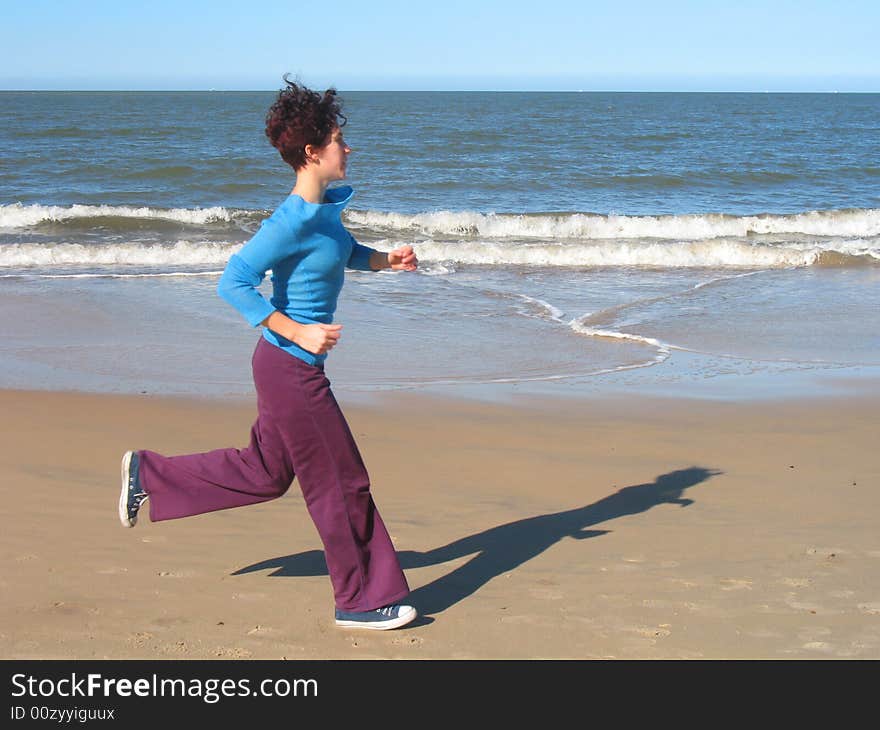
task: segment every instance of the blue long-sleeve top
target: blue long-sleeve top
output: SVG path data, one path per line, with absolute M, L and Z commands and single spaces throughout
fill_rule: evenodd
M 251 326 L 257 326 L 276 310 L 303 324 L 332 323 L 346 268 L 369 271 L 369 261 L 374 249 L 357 243 L 341 222 L 341 213 L 354 194 L 350 186 L 327 189 L 323 203 L 311 203 L 292 193 L 264 222 L 252 238 L 235 254 L 231 256 L 218 284 L 218 295 L 240 311 Z M 312 353 L 265 327 L 262 336 L 271 343 L 312 365 L 321 365 L 327 356 Z M 257 288 L 271 269 L 273 293 L 268 302 Z

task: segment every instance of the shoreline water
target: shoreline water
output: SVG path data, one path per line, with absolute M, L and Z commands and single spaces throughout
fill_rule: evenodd
M 558 275 L 559 296 L 555 305 L 531 296 L 544 286 L 538 273 L 515 279 L 516 295 L 498 290 L 487 271 L 461 271 L 455 284 L 428 275 L 352 275 L 342 292 L 336 321 L 343 324 L 343 338 L 327 360 L 327 372 L 338 392 L 366 399 L 373 393 L 408 391 L 493 400 L 529 395 L 590 398 L 608 392 L 718 399 L 777 399 L 838 392 L 838 382 L 863 383 L 868 390 L 880 374 L 872 316 L 875 273 L 829 272 L 810 282 L 813 291 L 824 286 L 822 297 L 792 305 L 788 291 L 803 286 L 803 272 L 782 272 L 746 277 L 755 284 L 699 286 L 700 275 L 656 275 L 648 288 L 621 293 L 617 274 L 592 272 L 589 293 L 573 277 L 569 292 Z M 216 276 L 173 279 L 6 280 L 0 304 L 4 347 L 0 357 L 0 387 L 10 388 L 221 397 L 252 397 L 250 357 L 260 335 L 216 296 Z M 598 312 L 578 317 L 592 300 Z M 657 313 L 657 300 L 672 302 Z M 832 310 L 825 305 L 833 297 L 838 301 Z

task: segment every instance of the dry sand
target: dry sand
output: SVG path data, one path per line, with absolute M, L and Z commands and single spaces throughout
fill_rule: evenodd
M 266 504 L 154 524 L 144 515 L 135 530 L 122 529 L 116 518 L 120 455 L 131 447 L 177 454 L 245 444 L 255 409 L 250 403 L 64 393 L 0 391 L 2 450 L 0 469 L 3 520 L 1 658 L 208 658 L 251 659 L 468 658 L 880 658 L 880 461 L 878 457 L 878 398 L 864 396 L 796 402 L 743 404 L 633 397 L 493 404 L 409 396 L 382 398 L 374 404 L 343 404 L 372 477 L 374 496 L 391 532 L 423 618 L 405 629 L 381 633 L 337 629 L 332 623 L 332 597 L 318 538 L 295 484 L 284 498 Z

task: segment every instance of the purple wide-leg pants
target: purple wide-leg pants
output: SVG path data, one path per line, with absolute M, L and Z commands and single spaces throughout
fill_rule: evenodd
M 160 521 L 267 501 L 284 495 L 296 476 L 308 509 L 322 541 L 337 608 L 349 611 L 366 611 L 400 601 L 410 592 L 390 538 L 372 499 L 368 474 L 346 421 L 336 401 L 322 367 L 312 366 L 260 338 L 252 359 L 259 415 L 252 427 L 250 444 L 246 449 L 227 448 L 199 454 L 166 457 L 151 451 L 139 451 L 141 485 L 149 495 L 151 521 Z

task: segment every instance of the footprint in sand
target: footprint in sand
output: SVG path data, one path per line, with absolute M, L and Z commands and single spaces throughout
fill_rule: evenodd
M 146 645 L 153 637 L 152 633 L 140 631 L 133 634 L 127 640 L 136 647 L 140 648 Z
M 862 603 L 858 605 L 859 610 L 866 614 L 873 615 L 880 615 L 880 602 L 872 602 L 868 603 Z
M 812 614 L 825 613 L 829 613 L 823 610 L 823 607 L 815 603 L 803 602 L 793 600 L 793 594 L 786 597 L 785 602 L 790 608 L 801 611 L 807 611 Z
M 742 579 L 728 578 L 726 579 L 721 579 L 720 582 L 722 585 L 722 590 L 728 591 L 735 590 L 751 590 L 753 581 L 749 579 Z
M 650 608 L 664 609 L 668 608 L 674 604 L 671 601 L 662 599 L 644 599 L 640 602 L 643 607 Z
M 213 652 L 214 656 L 231 658 L 236 659 L 243 659 L 251 657 L 253 653 L 246 649 L 238 647 L 218 647 Z
M 689 580 L 680 578 L 669 578 L 667 580 L 673 583 L 678 584 L 685 588 L 694 588 L 699 587 L 699 583 L 694 581 Z
M 811 547 L 807 549 L 806 554 L 814 557 L 818 557 L 832 560 L 848 554 L 850 552 L 845 549 L 837 547 Z
M 253 593 L 235 593 L 230 597 L 234 600 L 238 600 L 250 602 L 253 601 L 261 601 L 266 599 L 267 595 L 264 593 L 255 592 Z
M 811 580 L 807 578 L 785 578 L 780 581 L 783 585 L 794 587 L 807 587 L 811 584 Z
M 672 633 L 669 628 L 670 624 L 663 624 L 657 627 L 631 627 L 628 630 L 645 637 L 653 639 L 667 637 Z
M 189 654 L 193 648 L 183 640 L 172 643 L 163 644 L 158 647 L 158 649 L 161 653 L 168 654 Z
M 819 651 L 825 653 L 830 653 L 834 652 L 834 648 L 830 643 L 819 641 L 811 641 L 803 644 L 802 648 L 813 651 Z
M 247 631 L 247 634 L 253 636 L 267 636 L 277 634 L 279 630 L 269 627 L 260 625 L 256 625 L 251 629 Z
M 64 601 L 57 600 L 59 601 L 53 601 L 51 608 L 52 612 L 55 613 L 67 616 L 71 616 L 80 615 L 86 612 L 86 608 L 78 604 L 70 604 Z

